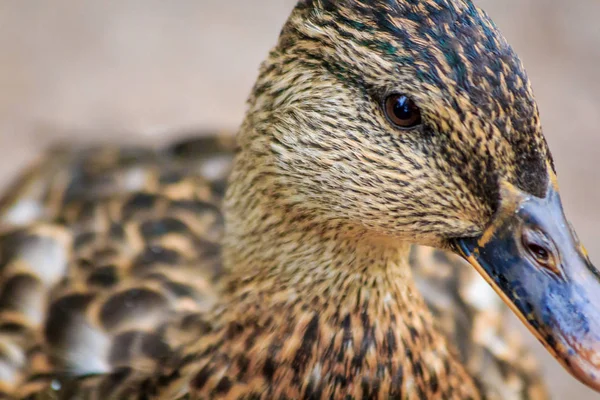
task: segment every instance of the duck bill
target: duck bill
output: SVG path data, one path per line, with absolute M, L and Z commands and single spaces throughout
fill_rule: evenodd
M 586 252 L 565 217 L 556 185 L 551 186 L 543 199 L 523 193 L 511 185 L 505 184 L 502 188 L 502 201 L 496 216 L 489 228 L 478 238 L 456 240 L 454 244 L 457 252 L 473 265 L 547 349 L 569 372 L 582 382 L 600 392 L 600 274 L 592 264 Z

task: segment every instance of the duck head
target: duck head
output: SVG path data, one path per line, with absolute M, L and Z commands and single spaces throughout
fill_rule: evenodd
M 238 141 L 252 161 L 252 185 L 268 180 L 264 190 L 277 200 L 278 206 L 301 213 L 316 221 L 332 221 L 362 234 L 449 249 L 468 260 L 546 347 L 573 375 L 592 388 L 600 389 L 600 277 L 563 213 L 553 161 L 545 140 L 530 83 L 521 62 L 485 13 L 466 0 L 303 0 L 297 5 L 268 61 L 263 66 L 249 103 L 250 108 Z

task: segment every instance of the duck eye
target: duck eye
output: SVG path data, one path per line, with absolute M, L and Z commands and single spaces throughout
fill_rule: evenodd
M 421 124 L 421 112 L 414 102 L 407 96 L 400 94 L 395 94 L 387 97 L 384 106 L 385 113 L 388 119 L 396 126 L 400 128 L 411 128 Z

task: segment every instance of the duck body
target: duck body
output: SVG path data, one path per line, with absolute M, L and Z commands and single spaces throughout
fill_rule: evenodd
M 279 42 L 262 67 L 234 146 L 224 138 L 197 138 L 159 150 L 106 148 L 55 152 L 25 174 L 2 201 L 2 297 L 0 303 L 2 358 L 0 381 L 5 394 L 16 398 L 293 399 L 429 398 L 434 399 L 547 398 L 534 362 L 501 323 L 506 303 L 569 370 L 587 384 L 596 385 L 594 292 L 600 278 L 562 215 L 553 163 L 543 135 L 530 85 L 519 60 L 484 13 L 467 0 L 338 1 L 300 0 L 283 30 Z M 478 271 L 500 296 L 495 298 L 474 271 Z M 471 268 L 442 250 L 459 254 L 475 267 Z M 549 297 L 543 287 L 553 287 Z
M 158 398 L 177 398 L 181 393 L 229 398 L 253 395 L 266 398 L 366 398 L 375 397 L 478 398 L 485 392 L 489 398 L 545 398 L 545 391 L 537 371 L 527 352 L 503 330 L 502 318 L 506 308 L 498 299 L 483 307 L 468 292 L 483 281 L 458 258 L 433 249 L 414 247 L 410 263 L 424 301 L 412 304 L 412 309 L 397 309 L 393 296 L 419 296 L 416 289 L 394 288 L 394 280 L 385 279 L 388 291 L 368 294 L 375 282 L 363 282 L 355 293 L 334 287 L 326 277 L 310 279 L 309 298 L 288 294 L 277 284 L 257 302 L 257 289 L 251 286 L 241 294 L 222 283 L 240 284 L 225 277 L 220 254 L 223 231 L 222 202 L 234 152 L 231 138 L 200 135 L 159 150 L 110 147 L 52 151 L 16 181 L 3 202 L 3 310 L 4 368 L 23 385 L 12 389 L 5 380 L 5 394 L 46 398 L 136 398 L 144 391 Z M 231 295 L 236 306 L 232 311 L 218 307 L 219 301 Z M 339 278 L 342 285 L 355 278 L 352 269 Z M 218 343 L 208 359 L 201 355 Z M 372 271 L 361 279 L 373 280 L 377 275 Z M 42 250 L 47 257 L 43 263 L 37 258 Z

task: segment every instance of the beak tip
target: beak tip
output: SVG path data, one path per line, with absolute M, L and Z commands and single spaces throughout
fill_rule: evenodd
M 570 348 L 566 353 L 566 357 L 559 358 L 570 373 L 583 384 L 599 392 L 600 392 L 600 358 L 599 353 L 591 351 L 591 350 L 579 352 L 577 350 Z
M 595 366 L 591 367 L 592 371 L 590 371 L 590 366 L 584 366 L 571 364 L 568 369 L 576 379 L 577 379 L 583 384 L 587 386 L 596 391 L 600 392 L 600 366 Z

